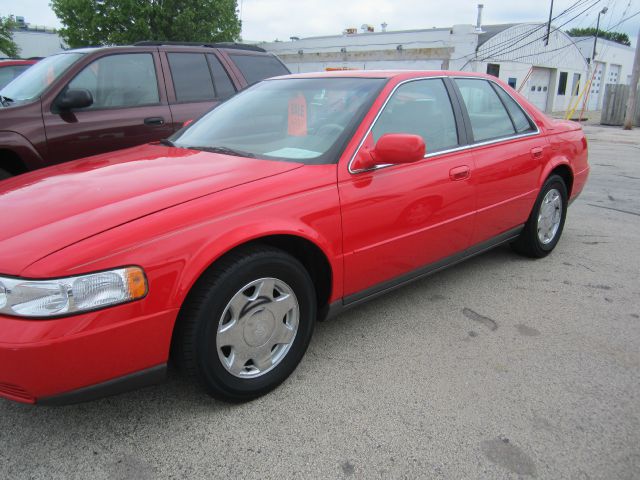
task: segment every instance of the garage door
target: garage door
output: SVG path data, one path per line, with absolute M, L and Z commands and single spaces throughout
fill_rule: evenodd
M 596 61 L 596 71 L 592 81 L 590 90 L 589 94 L 588 109 L 590 111 L 594 111 L 598 109 L 598 100 L 600 95 L 600 91 L 604 86 L 604 82 L 603 75 L 604 64 Z
M 543 111 L 546 111 L 551 75 L 551 69 L 534 67 L 527 85 L 526 92 L 526 98 L 538 108 Z
M 611 64 L 609 68 L 609 72 L 608 77 L 607 84 L 618 84 L 620 81 L 619 75 L 620 75 L 621 66 L 619 65 Z

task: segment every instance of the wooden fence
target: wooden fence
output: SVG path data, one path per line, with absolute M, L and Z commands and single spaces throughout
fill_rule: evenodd
M 614 84 L 607 84 L 605 88 L 600 124 L 605 125 L 610 125 L 619 126 L 623 125 L 629 96 L 630 88 L 628 85 Z M 634 126 L 640 126 L 640 90 L 637 97 Z

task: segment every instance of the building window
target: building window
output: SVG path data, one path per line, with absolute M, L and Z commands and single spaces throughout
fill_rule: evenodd
M 508 85 L 514 89 L 516 89 L 517 79 L 513 77 L 509 77 L 508 80 Z
M 568 74 L 567 72 L 560 72 L 557 95 L 565 95 L 566 93 L 566 88 L 567 84 Z
M 580 83 L 581 75 L 578 73 L 574 73 L 573 78 L 572 91 L 572 95 L 578 95 L 580 90 Z
M 487 68 L 486 73 L 495 77 L 499 77 L 500 65 L 498 64 L 491 64 L 491 63 L 487 65 Z

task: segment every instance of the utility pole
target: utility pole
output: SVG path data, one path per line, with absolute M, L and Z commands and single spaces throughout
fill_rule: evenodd
M 551 0 L 550 10 L 549 14 L 549 18 L 547 28 L 547 32 L 545 40 L 545 46 L 548 46 L 549 42 L 550 32 L 551 23 L 552 19 L 553 6 L 554 0 Z
M 594 69 L 595 67 L 596 47 L 599 30 L 599 27 L 600 15 L 604 14 L 608 11 L 608 7 L 604 7 L 598 14 L 597 21 L 595 36 L 594 40 L 593 51 L 591 59 L 591 63 L 594 65 Z
M 626 130 L 630 130 L 633 128 L 636 105 L 638 100 L 637 96 L 638 84 L 640 76 L 640 28 L 639 30 L 636 44 L 634 61 L 630 86 L 630 92 L 623 128 Z

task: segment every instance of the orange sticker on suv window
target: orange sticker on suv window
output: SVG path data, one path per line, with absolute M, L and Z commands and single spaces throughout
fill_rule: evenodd
M 303 94 L 299 93 L 294 97 L 289 100 L 288 107 L 288 135 L 295 136 L 307 136 L 307 105 L 306 100 Z

